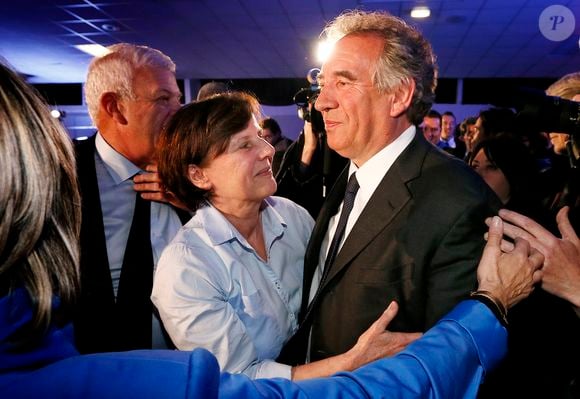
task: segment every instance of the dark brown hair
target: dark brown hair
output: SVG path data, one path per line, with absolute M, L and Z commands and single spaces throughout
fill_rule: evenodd
M 250 122 L 253 116 L 259 117 L 259 104 L 256 98 L 249 94 L 240 92 L 230 92 L 186 105 L 177 112 L 171 119 L 166 129 L 161 133 L 158 143 L 158 169 L 160 177 L 167 189 L 173 193 L 177 199 L 184 203 L 193 211 L 199 209 L 209 199 L 210 191 L 201 189 L 194 185 L 189 179 L 188 175 L 189 165 L 203 166 L 208 161 L 224 152 L 229 144 L 231 137 L 245 129 Z

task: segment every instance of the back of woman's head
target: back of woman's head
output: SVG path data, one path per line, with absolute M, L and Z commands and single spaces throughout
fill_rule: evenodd
M 519 200 L 534 196 L 533 184 L 538 180 L 538 167 L 528 148 L 518 138 L 508 135 L 498 135 L 481 141 L 474 149 L 474 155 L 478 154 L 481 149 L 490 163 L 500 169 L 505 176 L 510 186 L 510 196 Z
M 47 106 L 29 86 L 15 73 L 0 63 L 0 168 L 0 251 L 0 288 L 2 297 L 16 288 L 24 287 L 32 299 L 34 319 L 31 326 L 27 326 L 27 332 L 33 335 L 42 333 L 51 320 L 51 309 L 54 294 L 60 295 L 64 308 L 73 301 L 78 285 L 78 274 L 77 267 L 79 254 L 77 241 L 80 225 L 80 200 L 77 187 L 74 156 L 70 140 L 56 119 L 51 118 Z
M 194 211 L 200 208 L 212 193 L 197 187 L 189 179 L 189 165 L 206 166 L 204 164 L 225 151 L 232 136 L 246 128 L 254 116 L 259 117 L 259 103 L 253 96 L 240 92 L 230 92 L 185 105 L 172 117 L 167 127 L 161 134 L 158 141 L 158 168 L 160 177 L 166 187 L 182 202 Z
M 480 112 L 479 117 L 481 120 L 483 130 L 482 134 L 484 139 L 501 134 L 509 134 L 514 133 L 516 121 L 516 116 L 515 112 L 507 108 L 490 108 Z

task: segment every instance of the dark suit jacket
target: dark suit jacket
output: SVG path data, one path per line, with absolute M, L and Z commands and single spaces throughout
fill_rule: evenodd
M 294 364 L 302 362 L 307 342 L 308 332 L 312 327 L 311 360 L 317 360 L 345 352 L 355 344 L 357 339 L 380 315 L 393 299 L 401 306 L 398 315 L 389 326 L 389 330 L 412 332 L 428 329 L 476 286 L 476 268 L 484 246 L 485 218 L 496 213 L 500 203 L 482 179 L 461 161 L 432 146 L 419 133 L 394 163 L 377 188 L 344 243 L 327 278 L 309 308 L 307 303 L 313 275 L 318 262 L 321 243 L 325 235 L 330 217 L 336 213 L 345 191 L 348 167 L 332 190 L 316 222 L 305 257 L 304 288 L 300 329 L 284 350 L 279 360 Z
M 81 255 L 80 269 L 81 275 L 81 294 L 74 322 L 76 343 L 80 353 L 89 353 L 118 350 L 122 350 L 116 336 L 118 332 L 115 321 L 115 300 L 108 260 L 104 227 L 94 157 L 96 149 L 94 135 L 87 140 L 75 142 L 77 161 L 77 169 L 82 201 L 82 219 L 80 239 Z
M 81 256 L 80 263 L 81 285 L 81 293 L 74 321 L 76 345 L 81 353 L 88 353 L 118 351 L 134 349 L 132 325 L 124 325 L 122 318 L 117 317 L 115 305 L 115 298 L 108 260 L 105 233 L 94 158 L 96 149 L 94 135 L 87 140 L 75 142 L 75 146 L 77 162 L 77 170 L 81 194 L 82 218 L 80 238 Z M 176 210 L 182 222 L 190 217 L 187 214 Z M 167 345 L 172 346 L 169 340 Z

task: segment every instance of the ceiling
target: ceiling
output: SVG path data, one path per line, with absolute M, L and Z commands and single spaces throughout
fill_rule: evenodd
M 72 46 L 78 44 L 96 43 L 106 45 L 122 41 L 143 44 L 160 49 L 176 61 L 178 78 L 208 79 L 303 78 L 309 69 L 319 65 L 314 56 L 315 45 L 323 25 L 344 10 L 359 8 L 368 10 L 383 9 L 410 21 L 409 12 L 413 5 L 427 4 L 433 11 L 429 20 L 413 21 L 432 43 L 438 59 L 441 77 L 456 78 L 490 78 L 494 77 L 555 78 L 580 69 L 579 35 L 580 31 L 580 0 L 429 0 L 387 1 L 365 0 L 72 0 L 3 0 L 0 6 L 0 55 L 33 83 L 83 82 L 90 57 Z M 542 11 L 554 4 L 566 6 L 575 18 L 551 19 L 560 32 L 563 26 L 572 32 L 567 39 L 560 41 L 546 38 L 539 29 Z M 542 21 L 546 27 L 546 19 L 555 16 L 544 14 Z

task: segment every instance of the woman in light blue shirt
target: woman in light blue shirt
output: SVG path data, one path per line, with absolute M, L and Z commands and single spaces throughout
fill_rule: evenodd
M 288 379 L 328 375 L 340 370 L 351 370 L 377 357 L 395 353 L 419 335 L 408 336 L 385 332 L 378 333 L 375 340 L 368 337 L 350 351 L 331 360 L 293 368 L 274 361 L 283 346 L 296 330 L 302 294 L 303 257 L 314 222 L 305 209 L 286 199 L 270 196 L 277 190 L 271 167 L 274 150 L 261 136 L 257 120 L 259 105 L 254 97 L 242 93 L 229 93 L 185 106 L 174 117 L 160 138 L 159 173 L 168 190 L 195 211 L 195 215 L 180 231 L 163 252 L 155 274 L 152 297 L 166 329 L 177 348 L 188 351 L 199 347 L 209 349 L 217 358 L 223 370 L 237 373 L 242 372 L 253 378 L 283 377 Z

